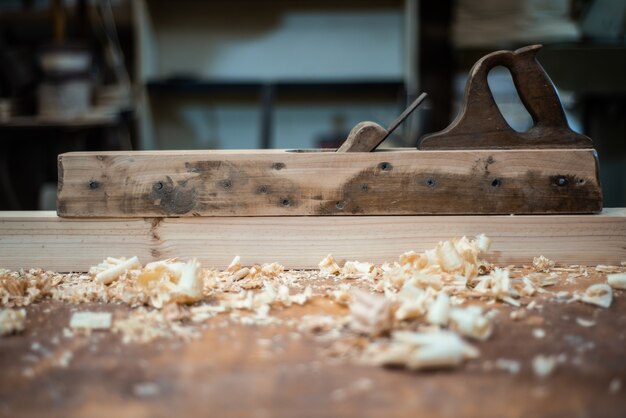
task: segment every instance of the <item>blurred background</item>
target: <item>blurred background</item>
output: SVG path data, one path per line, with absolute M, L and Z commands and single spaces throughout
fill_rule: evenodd
M 383 146 L 415 146 L 420 135 L 445 128 L 456 115 L 469 69 L 482 55 L 500 49 L 513 49 L 535 43 L 545 44 L 538 58 L 558 89 L 572 129 L 592 137 L 598 151 L 606 207 L 626 206 L 626 0 L 272 0 L 0 0 L 0 210 L 55 209 L 57 154 L 70 151 L 99 150 L 304 148 L 337 147 L 356 123 L 369 119 L 386 127 L 423 90 L 430 97 Z M 507 69 L 497 68 L 490 73 L 489 85 L 502 112 L 514 130 L 525 131 L 533 122 L 521 104 Z

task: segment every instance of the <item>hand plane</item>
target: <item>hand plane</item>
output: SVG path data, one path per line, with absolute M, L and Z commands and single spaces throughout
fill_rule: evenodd
M 355 126 L 345 143 L 335 153 L 318 150 L 254 150 L 75 152 L 59 155 L 58 215 L 68 217 L 256 216 L 475 214 L 557 214 L 596 213 L 602 211 L 602 194 L 598 174 L 598 160 L 590 138 L 570 130 L 555 87 L 535 57 L 541 45 L 533 45 L 513 51 L 498 51 L 485 56 L 473 66 L 467 81 L 460 113 L 447 129 L 420 137 L 416 149 L 404 148 L 373 151 L 425 98 L 423 94 L 387 129 L 373 122 L 363 122 Z M 488 72 L 499 64 L 510 70 L 517 90 L 535 125 L 521 134 L 512 129 L 501 115 L 487 83 Z

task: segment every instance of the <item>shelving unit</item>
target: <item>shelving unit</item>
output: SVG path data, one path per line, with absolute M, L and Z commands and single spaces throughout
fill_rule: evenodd
M 189 1 L 138 0 L 133 4 L 138 46 L 136 78 L 142 91 L 139 129 L 141 149 L 170 148 L 304 148 L 318 146 L 319 138 L 343 134 L 360 120 L 371 119 L 384 125 L 390 122 L 416 93 L 415 37 L 407 34 L 415 32 L 417 1 L 316 1 L 294 2 L 283 0 L 256 2 L 242 0 L 205 2 Z

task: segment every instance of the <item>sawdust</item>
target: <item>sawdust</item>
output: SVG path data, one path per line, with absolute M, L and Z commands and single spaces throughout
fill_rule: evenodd
M 236 256 L 225 271 L 204 268 L 195 260 L 169 259 L 142 265 L 136 257 L 107 259 L 92 268 L 88 274 L 62 274 L 36 269 L 13 272 L 0 270 L 0 306 L 8 308 L 24 307 L 45 300 L 53 300 L 78 305 L 89 302 L 126 305 L 132 308 L 127 313 L 117 312 L 107 318 L 91 318 L 88 312 L 76 312 L 62 334 L 68 338 L 76 338 L 73 329 L 98 328 L 118 336 L 123 344 L 145 344 L 160 339 L 190 340 L 202 336 L 202 328 L 222 317 L 220 324 L 232 322 L 256 326 L 277 325 L 286 326 L 290 335 L 308 335 L 327 345 L 324 354 L 344 360 L 382 366 L 401 366 L 412 370 L 461 367 L 466 361 L 478 358 L 481 354 L 472 341 L 489 341 L 495 333 L 493 319 L 502 306 L 511 306 L 511 319 L 544 327 L 541 311 L 544 303 L 586 302 L 609 308 L 612 288 L 605 284 L 594 284 L 584 292 L 550 291 L 550 287 L 587 278 L 589 274 L 584 266 L 558 266 L 544 257 L 534 258 L 532 268 L 496 267 L 487 260 L 490 240 L 482 234 L 473 239 L 463 238 L 442 242 L 424 253 L 410 252 L 402 254 L 396 262 L 379 265 L 354 260 L 339 264 L 331 254 L 320 261 L 320 271 L 289 271 L 277 263 L 244 265 L 240 256 Z M 323 302 L 339 305 L 344 313 L 337 315 L 303 315 L 297 320 L 284 318 L 283 311 L 307 304 Z M 548 377 L 562 359 L 556 355 L 535 358 L 532 366 L 537 376 Z M 25 310 L 4 309 L 18 319 L 12 327 L 1 328 L 4 335 L 24 329 Z M 517 360 L 499 359 L 494 363 L 496 368 L 516 375 L 522 367 Z M 618 277 L 608 281 L 618 289 L 626 267 L 597 266 L 603 272 Z M 537 327 L 532 334 L 537 338 L 544 338 L 546 330 Z M 592 326 L 591 322 L 578 318 L 580 326 Z M 342 398 L 346 389 L 340 389 L 336 398 Z

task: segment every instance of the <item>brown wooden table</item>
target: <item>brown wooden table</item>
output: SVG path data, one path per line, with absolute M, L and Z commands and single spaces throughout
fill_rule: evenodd
M 48 301 L 28 307 L 26 330 L 20 335 L 0 338 L 0 416 L 119 417 L 233 416 L 262 417 L 382 416 L 389 417 L 423 416 L 532 417 L 617 417 L 626 414 L 626 389 L 610 392 L 609 385 L 616 378 L 626 385 L 626 293 L 615 290 L 613 304 L 608 310 L 577 302 L 567 304 L 538 299 L 542 311 L 530 311 L 526 319 L 514 321 L 509 318 L 510 306 L 495 304 L 500 312 L 495 318 L 495 330 L 490 340 L 476 344 L 482 356 L 455 370 L 416 372 L 363 365 L 328 355 L 329 342 L 286 325 L 254 326 L 231 322 L 226 315 L 219 315 L 206 321 L 200 338 L 186 342 L 179 339 L 161 339 L 148 344 L 122 344 L 119 336 L 106 331 L 94 332 L 88 336 L 62 337 L 73 311 L 102 310 L 125 314 L 131 309 L 122 305 L 93 303 L 81 305 L 71 305 Z M 281 318 L 298 318 L 311 313 L 346 314 L 348 309 L 319 296 L 306 305 L 273 310 L 272 314 Z M 538 354 L 557 355 L 565 352 L 568 360 L 558 366 L 553 374 L 543 379 L 534 375 L 531 364 L 533 357 Z M 516 375 L 489 366 L 499 357 L 521 361 L 521 371 Z M 584 289 L 593 282 L 605 281 L 605 276 L 596 274 L 573 285 L 553 286 L 550 291 Z M 577 317 L 596 320 L 594 327 L 582 327 L 576 321 Z M 67 350 L 73 354 L 66 368 L 58 365 Z M 535 338 L 532 332 L 536 327 L 546 330 L 545 338 Z

